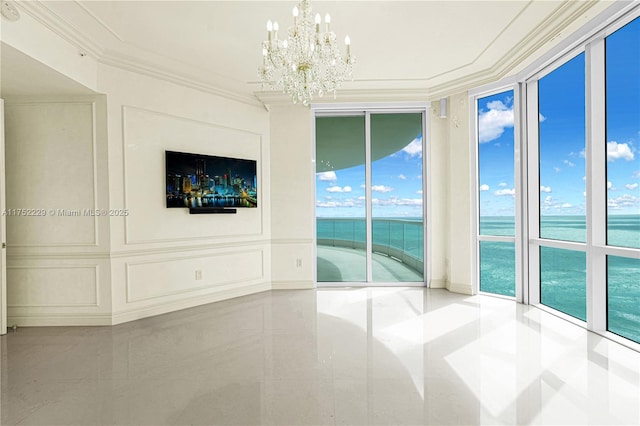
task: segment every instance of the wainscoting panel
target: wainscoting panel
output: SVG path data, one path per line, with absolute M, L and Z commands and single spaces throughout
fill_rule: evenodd
M 78 259 L 69 255 L 65 257 L 28 256 L 12 257 L 8 259 L 7 270 L 7 313 L 9 325 L 28 326 L 93 325 L 106 325 L 111 323 L 111 299 L 109 259 L 102 255 L 91 258 Z
M 89 307 L 99 307 L 99 289 L 98 266 L 9 266 L 7 270 L 7 280 L 10 285 L 8 296 L 8 307 L 55 307 L 60 308 Z
M 199 255 L 184 257 L 164 258 L 160 260 L 134 261 L 126 263 L 126 302 L 131 303 L 155 300 L 166 297 L 203 290 L 243 283 L 255 282 L 264 279 L 264 266 L 263 251 L 259 249 Z
M 98 243 L 98 212 L 96 117 L 95 102 L 37 102 L 8 104 L 6 108 L 6 159 L 7 243 L 12 248 L 77 247 L 95 247 Z

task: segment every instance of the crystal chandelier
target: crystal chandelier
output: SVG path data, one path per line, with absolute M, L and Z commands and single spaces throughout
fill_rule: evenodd
M 278 39 L 278 22 L 267 21 L 268 39 L 262 42 L 263 64 L 257 69 L 264 88 L 265 83 L 275 89 L 280 89 L 291 96 L 294 103 L 300 102 L 307 106 L 316 94 L 320 97 L 327 93 L 333 93 L 334 97 L 337 89 L 345 79 L 351 78 L 354 59 L 350 52 L 350 38 L 345 36 L 346 54 L 343 58 L 337 43 L 335 33 L 330 30 L 330 14 L 325 15 L 324 31 L 321 31 L 321 15 L 316 13 L 313 23 L 311 6 L 307 0 L 301 0 L 299 4 L 293 8 L 293 24 L 289 29 L 284 39 Z

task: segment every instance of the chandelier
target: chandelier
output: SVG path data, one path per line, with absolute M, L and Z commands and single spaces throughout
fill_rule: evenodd
M 263 85 L 267 84 L 274 89 L 279 89 L 291 96 L 294 103 L 300 102 L 307 106 L 316 94 L 320 97 L 327 93 L 333 93 L 335 98 L 337 89 L 345 79 L 351 78 L 354 59 L 350 52 L 350 38 L 345 36 L 346 53 L 343 57 L 337 44 L 335 33 L 330 30 L 330 16 L 326 13 L 322 31 L 320 14 L 316 14 L 313 22 L 311 6 L 307 0 L 301 0 L 299 4 L 293 8 L 293 23 L 282 40 L 278 38 L 278 23 L 268 20 L 267 25 L 268 39 L 262 42 L 263 64 L 257 69 Z

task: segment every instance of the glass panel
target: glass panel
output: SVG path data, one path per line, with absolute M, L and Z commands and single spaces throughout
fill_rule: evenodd
M 373 260 L 372 267 L 373 282 L 423 282 L 423 207 L 422 168 L 422 114 L 418 113 L 408 114 L 371 114 L 372 226 Z
M 540 247 L 540 281 L 541 303 L 562 312 L 582 320 L 586 322 L 586 253 L 582 252 L 548 247 Z
M 585 70 L 584 52 L 539 80 L 539 167 L 540 189 L 540 237 L 545 238 L 581 242 L 586 242 L 585 209 Z
M 480 241 L 480 291 L 515 297 L 515 284 L 516 280 L 515 271 L 515 243 L 505 242 L 498 242 Z
M 514 175 L 514 125 L 513 90 L 478 99 L 478 164 L 480 231 L 480 235 L 490 235 L 515 236 L 514 215 L 515 196 Z
M 607 244 L 635 248 L 640 248 L 640 161 L 638 149 L 640 145 L 640 17 L 606 38 L 606 119 L 607 191 L 608 197 Z
M 366 241 L 365 218 L 366 213 L 365 194 L 365 116 L 342 116 L 338 117 L 316 117 L 316 199 L 317 255 L 317 282 L 366 282 Z
M 640 343 L 640 259 L 627 258 L 614 256 L 607 256 L 608 326 L 608 330 L 612 332 L 634 341 Z

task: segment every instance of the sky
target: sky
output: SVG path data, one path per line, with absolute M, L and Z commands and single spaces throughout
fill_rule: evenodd
M 422 218 L 422 136 L 418 135 L 413 140 L 399 141 L 398 146 L 403 147 L 396 152 L 372 163 L 372 185 L 371 189 L 373 217 L 384 218 L 396 217 L 405 218 Z M 316 174 L 316 211 L 318 217 L 365 217 L 365 167 L 364 164 L 346 169 L 324 172 Z
M 585 150 L 585 56 L 583 52 L 539 80 L 540 182 L 540 209 L 542 215 L 584 215 L 586 181 Z M 640 18 L 608 37 L 606 43 L 607 76 L 606 93 L 607 120 L 606 125 L 607 181 L 600 184 L 607 187 L 609 214 L 640 214 Z M 480 99 L 478 103 L 480 209 L 482 216 L 512 216 L 514 212 L 513 146 L 514 136 L 513 92 L 509 91 Z

